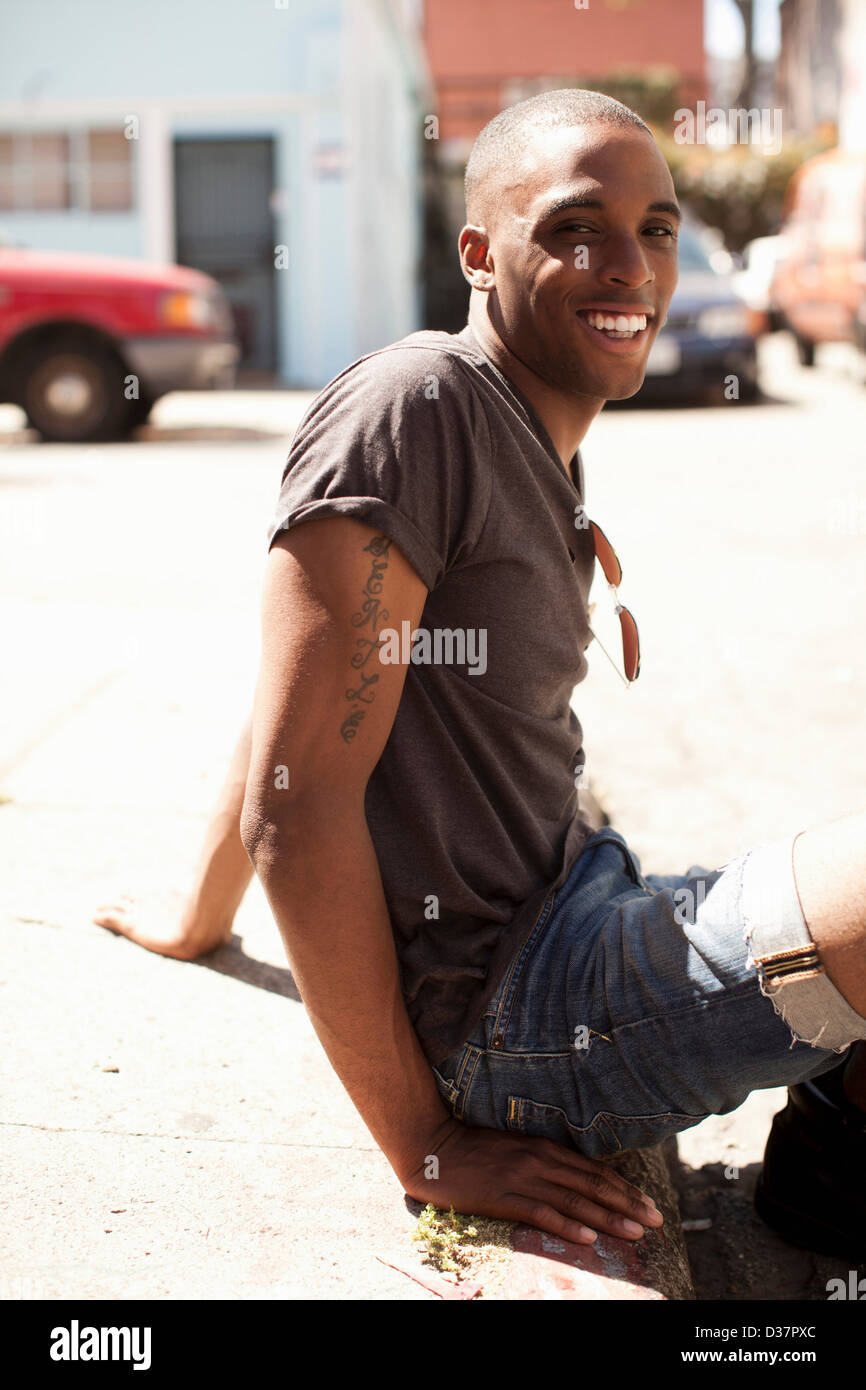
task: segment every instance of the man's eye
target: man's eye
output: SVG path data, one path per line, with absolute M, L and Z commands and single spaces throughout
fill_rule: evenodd
M 557 229 L 562 232 L 593 232 L 597 229 L 585 224 L 572 223 L 565 224 Z
M 676 235 L 673 229 L 665 226 L 654 226 L 644 229 L 647 231 L 653 233 L 660 233 L 673 239 L 676 240 Z

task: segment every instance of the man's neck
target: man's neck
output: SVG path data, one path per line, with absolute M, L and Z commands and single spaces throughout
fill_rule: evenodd
M 469 325 L 486 354 L 500 371 L 512 381 L 529 400 L 542 420 L 566 472 L 590 425 L 603 406 L 603 400 L 589 397 L 570 397 L 546 382 L 534 371 L 523 363 L 504 343 L 490 320 L 487 310 L 487 295 L 479 302 L 473 291 L 470 302 Z

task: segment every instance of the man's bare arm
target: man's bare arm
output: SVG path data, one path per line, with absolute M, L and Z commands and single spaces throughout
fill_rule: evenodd
M 280 538 L 269 554 L 265 587 L 262 661 L 253 722 L 252 758 L 241 827 L 242 837 L 271 903 L 301 996 L 332 1065 L 408 1193 L 463 1211 L 523 1220 L 574 1240 L 593 1240 L 595 1230 L 635 1237 L 642 1227 L 623 1223 L 627 1216 L 647 1224 L 660 1224 L 638 1192 L 604 1167 L 550 1141 L 464 1126 L 450 1118 L 407 1014 L 401 991 L 397 956 L 378 865 L 364 811 L 365 789 L 390 733 L 402 693 L 406 668 L 378 661 L 378 634 L 383 626 L 418 625 L 428 591 L 393 542 L 376 531 L 348 518 L 308 521 Z M 427 1181 L 423 1174 L 428 1154 L 439 1158 L 439 1180 Z
M 399 552 L 378 532 L 353 520 L 334 518 L 306 523 L 277 541 L 268 558 L 264 601 L 262 666 L 256 695 L 251 766 L 240 832 L 272 906 L 301 996 L 326 1053 L 373 1135 L 393 1163 L 408 1166 L 414 1143 L 448 1117 L 407 1015 L 401 993 L 395 947 L 377 861 L 364 814 L 365 786 L 390 733 L 405 678 L 405 668 L 378 661 L 378 631 L 405 618 L 417 626 L 428 591 Z

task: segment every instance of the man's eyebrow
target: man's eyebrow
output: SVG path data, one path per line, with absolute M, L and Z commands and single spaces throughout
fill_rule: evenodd
M 559 197 L 543 207 L 537 219 L 537 224 L 543 222 L 560 212 L 572 208 L 585 208 L 602 209 L 604 205 L 600 200 L 591 196 L 582 196 L 570 194 Z
M 590 208 L 604 211 L 605 204 L 599 199 L 591 196 L 566 195 L 553 201 L 543 208 L 537 220 L 536 226 L 543 223 L 560 212 L 573 208 Z M 677 203 L 669 200 L 658 200 L 648 204 L 647 212 L 659 212 L 666 213 L 674 217 L 677 221 L 681 221 L 683 215 Z
M 648 205 L 647 211 L 664 212 L 672 216 L 678 221 L 682 221 L 683 215 L 681 210 L 677 203 L 669 200 L 659 200 Z

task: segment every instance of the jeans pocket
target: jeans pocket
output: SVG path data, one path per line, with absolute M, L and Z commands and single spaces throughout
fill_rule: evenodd
M 648 1115 L 627 1116 L 612 1112 L 599 1112 L 594 1119 L 594 1125 L 604 1134 L 609 1146 L 607 1152 L 615 1153 L 653 1147 L 661 1143 L 669 1137 L 702 1122 L 707 1116 L 703 1114 L 695 1116 L 679 1112 L 665 1112 Z
M 575 1149 L 587 1157 L 594 1158 L 619 1151 L 620 1146 L 615 1136 L 603 1122 L 605 1117 L 599 1116 L 588 1126 L 583 1127 L 574 1123 L 561 1107 L 539 1103 L 525 1097 L 508 1095 L 507 1128 L 512 1131 L 549 1139 Z
M 431 1067 L 438 1089 L 452 1116 L 459 1121 L 464 1121 L 467 1098 L 481 1054 L 481 1048 L 468 1042 L 459 1052 L 441 1064 L 441 1069 Z
M 449 1110 L 453 1116 L 457 1095 L 457 1089 L 453 1081 L 448 1079 L 435 1067 L 431 1067 L 435 1082 L 442 1098 Z
M 598 1112 L 588 1126 L 581 1126 L 574 1123 L 561 1107 L 536 1102 L 524 1097 L 508 1095 L 507 1126 L 509 1130 L 550 1139 L 576 1149 L 586 1157 L 599 1158 L 630 1150 L 653 1147 L 671 1135 L 700 1123 L 706 1115 L 695 1116 L 678 1112 L 665 1112 L 653 1115 L 624 1116 L 613 1112 Z

